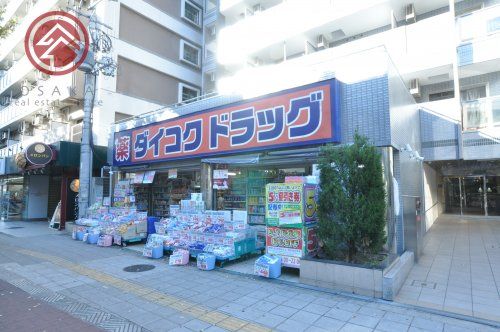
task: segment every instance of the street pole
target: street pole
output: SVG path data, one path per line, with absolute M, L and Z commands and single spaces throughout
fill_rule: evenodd
M 89 207 L 90 189 L 90 185 L 92 169 L 92 159 L 91 138 L 92 132 L 91 123 L 95 90 L 95 82 L 96 78 L 92 71 L 85 71 L 84 96 L 83 113 L 84 111 L 82 134 L 80 157 L 80 162 L 79 177 L 80 181 L 78 205 L 79 205 L 79 218 L 83 218 L 86 216 L 87 208 Z

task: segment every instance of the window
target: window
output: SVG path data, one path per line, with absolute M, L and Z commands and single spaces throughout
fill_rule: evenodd
M 185 19 L 191 23 L 196 25 L 197 26 L 201 26 L 201 9 L 196 5 L 192 2 L 187 0 L 184 0 L 182 4 L 182 10 L 181 17 Z
M 197 67 L 200 67 L 200 48 L 193 45 L 183 40 L 181 40 L 181 48 L 180 46 L 181 55 L 180 60 L 188 63 Z
M 450 91 L 446 91 L 437 93 L 433 93 L 429 94 L 429 100 L 430 102 L 435 101 L 447 99 L 455 97 L 454 96 L 454 91 L 452 90 Z
M 199 96 L 201 91 L 197 88 L 187 85 L 183 83 L 179 83 L 179 97 L 178 95 L 179 102 L 185 102 L 193 99 Z

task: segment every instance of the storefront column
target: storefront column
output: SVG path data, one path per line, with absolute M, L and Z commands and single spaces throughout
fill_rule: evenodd
M 61 194 L 60 219 L 60 223 L 59 230 L 63 230 L 65 229 L 65 225 L 67 218 L 67 192 L 68 178 L 65 173 L 64 175 L 64 169 L 63 172 L 61 180 Z
M 212 203 L 213 201 L 212 178 L 212 165 L 208 163 L 202 163 L 201 170 L 201 192 L 206 205 L 206 209 L 211 210 L 213 209 Z
M 394 206 L 399 206 L 399 204 L 395 204 L 394 200 L 399 200 L 399 197 L 394 197 L 394 193 L 393 178 L 394 177 L 393 170 L 394 165 L 393 160 L 393 151 L 392 147 L 382 147 L 380 149 L 382 162 L 383 172 L 384 185 L 387 193 L 386 200 L 387 204 L 386 215 L 386 220 L 387 248 L 390 252 L 395 253 L 396 251 L 396 237 L 395 232 L 396 214 L 394 210 Z

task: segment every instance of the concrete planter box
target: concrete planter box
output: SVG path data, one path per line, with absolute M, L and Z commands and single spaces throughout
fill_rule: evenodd
M 405 252 L 403 255 L 397 258 L 386 268 L 371 268 L 327 260 L 311 259 L 302 259 L 300 266 L 300 282 L 306 284 L 348 292 L 357 294 L 390 300 L 394 299 L 405 280 L 414 262 L 414 257 L 412 252 Z

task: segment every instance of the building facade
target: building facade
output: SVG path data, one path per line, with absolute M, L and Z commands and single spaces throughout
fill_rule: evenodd
M 65 10 L 87 23 L 86 15 L 92 15 L 96 21 L 106 23 L 96 25 L 113 45 L 110 55 L 117 65 L 115 76 L 97 76 L 93 116 L 93 145 L 105 147 L 110 131 L 110 125 L 116 121 L 198 97 L 201 93 L 202 3 L 196 0 L 176 1 L 99 1 L 33 0 L 13 1 L 4 0 L 0 2 L 6 8 L 2 23 L 14 17 L 17 22 L 15 29 L 8 37 L 0 41 L 0 156 L 2 160 L 0 172 L 2 179 L 3 217 L 30 219 L 51 217 L 59 200 L 64 196 L 70 182 L 78 176 L 78 159 L 65 168 L 56 166 L 57 161 L 41 169 L 23 170 L 16 166 L 15 157 L 33 143 L 44 143 L 56 146 L 61 142 L 81 142 L 84 77 L 80 71 L 60 76 L 49 76 L 35 69 L 26 57 L 24 49 L 24 37 L 31 22 L 40 15 L 51 10 Z M 27 192 L 37 192 L 32 198 Z M 97 166 L 94 177 L 100 173 Z M 47 206 L 40 210 L 33 207 Z
M 419 1 L 412 4 L 402 1 L 366 1 L 354 3 L 347 1 L 292 1 L 208 0 L 204 2 L 203 21 L 202 99 L 186 105 L 175 105 L 114 126 L 115 135 L 126 130 L 164 121 L 170 117 L 185 116 L 233 105 L 333 78 L 338 82 L 340 143 L 350 143 L 356 131 L 368 137 L 383 152 L 389 198 L 388 231 L 391 249 L 399 253 L 409 249 L 419 253 L 423 236 L 442 212 L 494 216 L 500 214 L 500 144 L 498 132 L 500 111 L 496 86 L 500 71 L 498 51 L 493 47 L 499 39 L 500 1 Z M 131 172 L 141 168 L 163 170 L 183 166 L 180 164 L 139 162 L 121 169 Z M 187 158 L 184 162 L 201 170 L 201 186 L 214 174 L 204 166 L 208 160 Z M 277 151 L 268 154 L 282 156 L 279 162 L 313 151 L 289 152 Z M 107 159 L 118 165 L 114 155 L 110 152 Z M 208 195 L 214 195 L 209 186 L 203 191 Z M 220 159 L 219 163 L 231 165 L 231 161 Z M 271 157 L 260 154 L 261 161 Z M 212 197 L 211 205 L 218 201 Z

